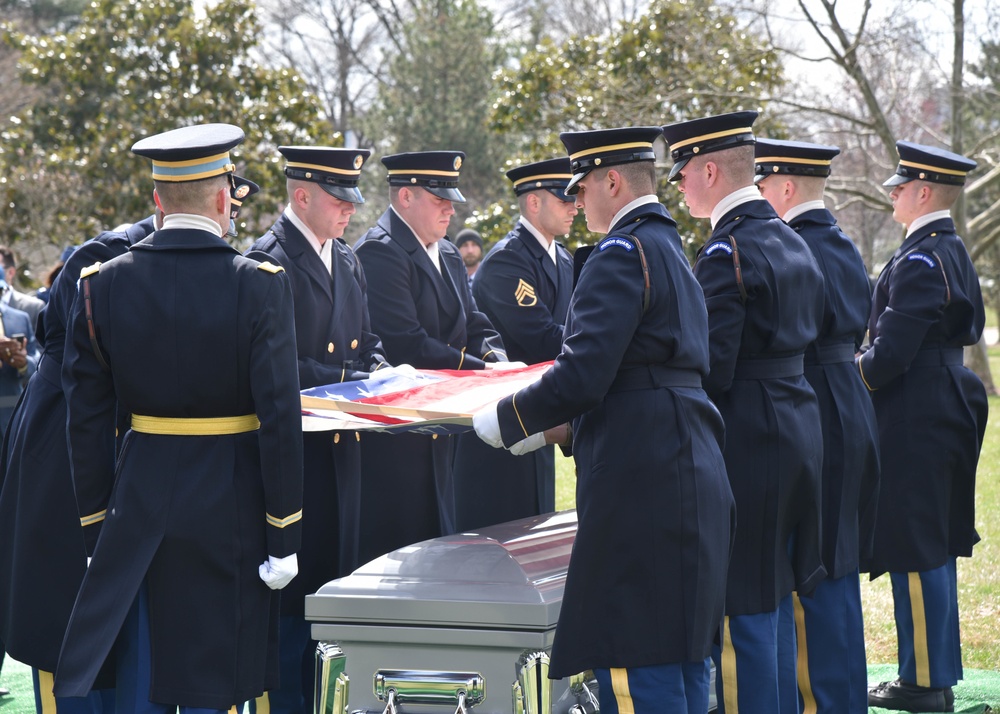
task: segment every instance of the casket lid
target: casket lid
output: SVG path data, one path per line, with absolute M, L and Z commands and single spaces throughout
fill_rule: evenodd
M 428 626 L 469 628 L 546 630 L 556 627 L 566 574 L 577 525 L 576 511 L 566 511 L 512 522 L 475 531 L 437 538 L 405 547 L 367 563 L 348 576 L 325 584 L 317 593 L 306 597 L 305 619 L 315 623 L 365 624 L 375 626 Z

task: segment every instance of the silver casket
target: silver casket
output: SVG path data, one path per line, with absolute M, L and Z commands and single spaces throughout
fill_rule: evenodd
M 548 663 L 577 522 L 575 510 L 516 521 L 476 531 L 433 539 L 400 549 L 368 563 L 346 577 L 330 582 L 305 600 L 305 615 L 317 644 L 315 714 L 339 714 L 359 712 L 514 714 L 589 714 L 598 711 L 596 684 L 588 672 L 570 680 L 548 680 Z

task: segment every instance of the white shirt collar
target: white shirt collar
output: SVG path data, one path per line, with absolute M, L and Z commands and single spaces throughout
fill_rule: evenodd
M 424 243 L 413 228 L 394 207 L 390 205 L 390 208 L 395 214 L 410 230 L 420 245 L 424 247 L 432 263 L 440 274 L 441 268 L 439 254 L 439 249 L 438 245 L 439 241 L 435 241 L 429 245 L 424 244 Z
M 162 230 L 188 229 L 202 230 L 213 233 L 221 238 L 223 234 L 222 228 L 217 222 L 205 216 L 196 214 L 178 213 L 174 213 L 164 217 L 162 226 Z
M 322 261 L 328 272 L 332 273 L 332 239 L 328 239 L 321 243 L 318 237 L 302 220 L 295 212 L 291 204 L 285 207 L 284 213 L 295 227 L 303 234 L 307 241 Z
M 555 264 L 557 262 L 555 240 L 549 241 L 522 215 L 518 220 L 536 239 Z
M 951 213 L 949 209 L 946 209 L 925 214 L 913 220 L 911 224 L 907 229 L 906 237 L 908 237 L 917 230 L 930 223 L 942 219 L 951 218 Z
M 826 208 L 824 201 L 820 199 L 803 202 L 789 209 L 782 218 L 787 224 L 804 213 L 813 210 L 822 210 Z
M 648 194 L 634 199 L 621 208 L 614 216 L 609 226 L 609 230 L 618 224 L 619 221 L 628 213 L 639 206 L 659 202 L 658 197 L 654 194 Z
M 711 213 L 710 219 L 713 231 L 721 218 L 727 213 L 738 206 L 756 200 L 763 200 L 759 190 L 756 185 L 751 185 L 737 190 L 720 200 Z

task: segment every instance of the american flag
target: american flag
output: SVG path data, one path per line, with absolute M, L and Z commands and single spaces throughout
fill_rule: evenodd
M 472 429 L 472 415 L 481 408 L 515 392 L 540 378 L 551 367 L 552 361 L 506 369 L 478 370 L 417 370 L 406 366 L 377 371 L 368 379 L 316 387 L 301 391 L 303 429 L 309 431 L 334 430 L 371 430 L 436 434 L 456 434 Z

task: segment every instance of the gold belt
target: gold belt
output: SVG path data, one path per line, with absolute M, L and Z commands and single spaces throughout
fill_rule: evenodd
M 255 414 L 229 417 L 199 418 L 184 418 L 145 416 L 133 414 L 131 418 L 131 429 L 142 433 L 164 435 L 193 435 L 197 436 L 237 434 L 254 431 L 260 428 L 260 422 Z

